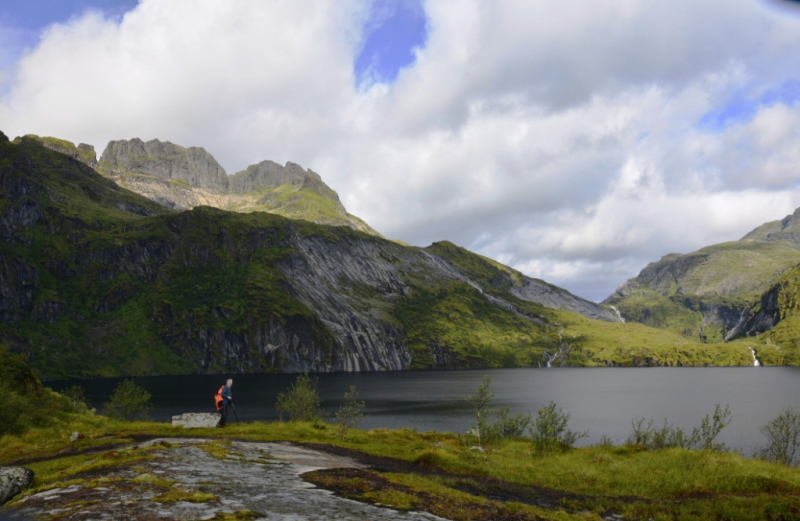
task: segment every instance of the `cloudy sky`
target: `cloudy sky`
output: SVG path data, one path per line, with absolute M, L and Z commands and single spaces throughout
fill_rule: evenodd
M 559 0 L 59 0 L 28 0 L 0 3 L 0 129 L 11 137 L 31 132 L 92 144 L 101 152 L 109 140 L 139 137 L 207 148 L 231 174 L 263 159 L 297 162 L 318 172 L 339 193 L 345 206 L 387 236 L 423 246 L 444 238 L 594 300 L 601 300 L 650 261 L 670 252 L 689 252 L 705 245 L 737 239 L 761 223 L 782 218 L 800 204 L 800 10 L 781 0 Z

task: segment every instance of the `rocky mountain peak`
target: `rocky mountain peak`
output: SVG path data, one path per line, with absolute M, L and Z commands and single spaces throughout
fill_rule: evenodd
M 254 191 L 275 186 L 290 185 L 313 190 L 330 199 L 339 202 L 338 194 L 322 181 L 321 177 L 310 169 L 306 170 L 296 163 L 288 162 L 283 166 L 271 160 L 265 160 L 231 176 L 229 180 L 229 189 L 231 193 L 241 193 Z
M 776 242 L 787 243 L 797 248 L 800 248 L 800 207 L 791 214 L 778 221 L 769 222 L 756 228 L 747 234 L 741 239 L 744 241 L 767 242 Z
M 94 169 L 98 168 L 98 163 L 95 150 L 93 146 L 81 142 L 77 147 L 70 141 L 52 137 L 42 137 L 32 134 L 24 135 L 22 139 L 32 139 L 39 142 L 47 148 L 71 157 L 81 162 Z
M 137 138 L 129 140 L 110 141 L 101 157 L 100 166 L 109 174 L 137 173 L 184 182 L 192 186 L 206 189 L 219 193 L 228 192 L 228 177 L 225 171 L 209 152 L 200 147 L 185 148 L 167 141 L 163 142 L 156 139 L 145 142 Z

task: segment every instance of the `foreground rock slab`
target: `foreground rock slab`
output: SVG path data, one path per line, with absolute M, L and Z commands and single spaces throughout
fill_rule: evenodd
M 426 513 L 403 512 L 356 502 L 335 496 L 304 481 L 299 474 L 312 470 L 334 467 L 360 467 L 348 458 L 284 444 L 251 442 L 211 442 L 199 439 L 159 439 L 115 451 L 129 459 L 135 450 L 142 454 L 143 459 L 69 476 L 64 483 L 19 498 L 8 505 L 9 512 L 34 518 L 85 519 L 108 521 L 121 519 L 140 520 L 170 519 L 177 520 L 245 519 L 256 520 L 327 521 L 331 520 L 354 521 L 434 521 L 442 519 Z
M 29 469 L 22 467 L 0 467 L 0 505 L 4 504 L 10 499 L 31 486 L 35 474 Z
M 172 417 L 172 426 L 183 426 L 183 428 L 213 428 L 218 426 L 221 418 L 220 414 L 212 413 L 183 413 L 185 414 L 177 415 Z

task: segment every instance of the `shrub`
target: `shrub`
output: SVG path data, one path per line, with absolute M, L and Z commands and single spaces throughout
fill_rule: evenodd
M 317 422 L 322 416 L 321 407 L 321 399 L 317 391 L 318 381 L 316 378 L 312 379 L 307 375 L 301 375 L 293 382 L 288 390 L 284 393 L 279 394 L 276 404 L 276 408 L 281 422 L 285 414 L 290 421 L 300 421 Z
M 731 415 L 729 405 L 726 405 L 724 409 L 721 408 L 720 404 L 716 404 L 712 418 L 707 415 L 703 418 L 699 431 L 693 430 L 693 438 L 696 434 L 699 440 L 697 448 L 704 450 L 723 451 L 727 450 L 726 444 L 715 441 L 721 430 L 731 422 Z
M 665 418 L 662 428 L 656 429 L 653 425 L 653 420 L 649 419 L 645 425 L 645 418 L 637 418 L 632 421 L 632 430 L 625 443 L 637 445 L 649 450 L 654 450 L 679 447 L 698 450 L 726 451 L 727 447 L 723 444 L 715 441 L 722 429 L 730 423 L 730 412 L 728 404 L 723 410 L 720 405 L 716 404 L 713 416 L 706 415 L 703 419 L 700 428 L 695 427 L 692 431 L 691 435 L 687 435 L 682 429 L 672 426 Z
M 530 413 L 525 413 L 511 414 L 509 405 L 502 408 L 491 412 L 491 416 L 496 419 L 488 425 L 487 434 L 491 439 L 518 438 L 523 438 L 532 421 L 532 417 Z
M 478 446 L 489 445 L 501 439 L 523 437 L 531 421 L 531 413 L 520 413 L 512 415 L 508 406 L 498 409 L 490 409 L 489 405 L 494 396 L 490 391 L 491 377 L 484 376 L 475 394 L 466 399 L 472 408 L 476 416 L 476 425 L 469 431 L 477 437 Z
M 364 418 L 362 411 L 365 406 L 365 401 L 357 401 L 358 397 L 358 393 L 355 386 L 350 386 L 349 391 L 344 394 L 344 401 L 335 415 L 335 419 L 336 423 L 339 427 L 341 436 L 345 437 L 349 428 L 353 427 Z
M 544 454 L 559 451 L 564 451 L 573 447 L 577 440 L 587 436 L 589 431 L 575 432 L 568 429 L 569 414 L 564 412 L 556 403 L 551 401 L 549 405 L 539 409 L 537 416 L 530 428 L 530 432 L 534 445 L 535 451 L 540 454 Z
M 88 410 L 88 400 L 86 399 L 84 386 L 76 385 L 72 385 L 60 392 L 69 399 L 72 405 L 73 410 L 77 412 L 84 412 Z
M 112 394 L 109 402 L 105 404 L 105 414 L 111 417 L 127 421 L 131 421 L 137 417 L 141 419 L 145 419 L 150 409 L 150 402 L 152 395 L 148 391 L 141 387 L 131 380 L 127 379 L 119 384 Z
M 760 428 L 761 433 L 767 438 L 767 446 L 761 450 L 761 457 L 766 460 L 780 463 L 791 466 L 795 464 L 796 458 L 800 459 L 800 414 L 791 408 L 786 408 L 779 416 Z
M 489 404 L 495 395 L 489 391 L 491 378 L 486 374 L 481 381 L 474 395 L 471 396 L 466 399 L 476 416 L 476 425 L 474 429 L 476 433 L 478 441 L 478 447 L 482 446 L 482 435 L 481 431 L 486 429 L 488 425 L 486 415 L 484 415 Z

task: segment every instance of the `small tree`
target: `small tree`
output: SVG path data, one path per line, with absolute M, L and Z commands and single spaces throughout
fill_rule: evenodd
M 729 404 L 723 410 L 720 404 L 716 404 L 713 416 L 706 415 L 702 420 L 700 429 L 694 428 L 691 439 L 696 440 L 697 448 L 702 450 L 723 451 L 727 450 L 726 444 L 715 441 L 721 430 L 731 422 L 731 416 Z
M 318 381 L 316 378 L 312 379 L 307 375 L 300 375 L 296 379 L 285 393 L 279 393 L 276 404 L 276 408 L 281 422 L 285 414 L 290 421 L 304 421 L 313 422 L 318 420 L 322 417 L 321 408 L 321 399 L 317 391 Z
M 127 421 L 131 421 L 137 416 L 142 419 L 146 418 L 150 408 L 151 393 L 136 384 L 132 380 L 126 379 L 119 384 L 112 394 L 109 402 L 105 404 L 105 409 L 106 415 Z
M 800 458 L 800 414 L 791 408 L 786 408 L 779 416 L 760 428 L 761 433 L 767 438 L 767 446 L 761 450 L 761 456 L 766 460 L 785 464 L 791 466 L 795 464 L 796 458 Z
M 69 398 L 74 410 L 79 412 L 88 409 L 88 402 L 85 396 L 85 388 L 79 385 L 71 385 L 62 391 L 61 393 Z
M 587 436 L 589 431 L 575 432 L 568 429 L 569 414 L 562 411 L 552 400 L 549 405 L 540 408 L 530 430 L 531 437 L 533 441 L 536 452 L 543 454 L 558 451 L 563 451 L 572 448 L 577 440 Z
M 365 406 L 365 401 L 358 401 L 358 393 L 354 384 L 344 395 L 344 401 L 338 410 L 335 414 L 335 420 L 340 429 L 340 433 L 342 438 L 346 437 L 347 431 L 352 427 L 362 420 L 364 416 L 362 412 Z
M 485 429 L 487 422 L 486 413 L 489 404 L 495 395 L 489 391 L 491 379 L 488 375 L 485 375 L 482 380 L 475 394 L 466 399 L 472 408 L 476 416 L 476 432 L 478 440 L 478 446 L 482 447 L 481 433 L 482 427 Z

